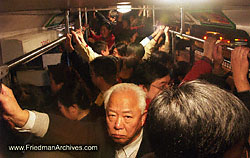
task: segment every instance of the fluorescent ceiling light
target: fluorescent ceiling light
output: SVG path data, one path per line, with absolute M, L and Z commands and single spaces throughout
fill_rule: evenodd
M 126 13 L 131 11 L 132 9 L 131 5 L 125 4 L 127 5 L 122 4 L 124 5 L 119 5 L 121 4 L 117 5 L 117 11 L 121 13 Z
M 118 2 L 117 5 L 130 5 L 132 3 L 130 2 Z

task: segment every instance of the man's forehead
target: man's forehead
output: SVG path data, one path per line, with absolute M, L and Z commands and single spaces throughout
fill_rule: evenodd
M 133 90 L 120 90 L 118 91 L 114 91 L 111 95 L 108 104 L 108 109 L 113 110 L 120 108 L 120 110 L 125 111 L 130 111 L 132 109 L 136 109 L 138 107 L 139 109 L 138 102 L 138 98 L 136 94 Z

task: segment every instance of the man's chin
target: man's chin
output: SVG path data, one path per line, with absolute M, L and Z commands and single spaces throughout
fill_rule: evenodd
M 122 145 L 127 145 L 128 144 L 128 140 L 123 138 L 118 138 L 112 137 L 112 140 L 116 143 Z

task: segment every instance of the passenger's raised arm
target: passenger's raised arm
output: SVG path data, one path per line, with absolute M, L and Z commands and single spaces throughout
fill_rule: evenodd
M 248 91 L 250 90 L 250 86 L 247 78 L 247 74 L 249 69 L 249 64 L 247 56 L 249 52 L 250 49 L 245 47 L 238 47 L 234 49 L 231 54 L 231 61 L 233 76 L 234 81 L 236 88 L 238 92 Z
M 13 93 L 12 90 L 7 87 L 3 84 L 2 85 L 2 89 L 0 94 L 0 98 L 1 108 L 3 118 L 9 122 L 9 123 L 13 124 L 17 127 L 23 127 L 26 123 L 28 120 L 29 116 L 29 112 L 25 110 L 22 110 L 18 103 L 17 102 Z
M 83 37 L 83 33 L 80 29 L 80 31 L 72 31 L 72 34 L 74 39 L 76 43 L 75 51 L 87 61 L 89 62 L 93 60 L 95 58 L 99 56 L 102 56 L 98 54 L 93 51 L 91 47 L 89 47 L 87 43 L 85 41 Z
M 217 53 L 213 51 L 217 51 L 216 44 L 216 39 L 214 38 L 209 37 L 205 42 L 203 47 L 204 49 L 204 54 L 202 58 L 194 64 L 192 68 L 185 77 L 182 82 L 181 85 L 185 82 L 194 80 L 200 77 L 200 75 L 204 74 L 211 73 L 212 69 L 212 65 L 213 53 Z

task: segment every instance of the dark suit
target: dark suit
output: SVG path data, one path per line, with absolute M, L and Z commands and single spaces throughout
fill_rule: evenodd
M 49 128 L 46 134 L 39 142 L 45 144 L 60 144 L 83 145 L 98 145 L 98 151 L 87 151 L 89 152 L 81 151 L 75 151 L 77 152 L 69 151 L 73 156 L 81 158 L 85 157 L 104 158 L 111 158 L 115 157 L 115 144 L 109 136 L 106 127 L 106 123 L 105 118 L 99 119 L 96 122 L 72 121 L 59 116 L 49 115 L 50 119 L 50 123 Z M 143 138 L 138 152 L 136 157 L 138 158 L 143 156 L 145 154 L 151 152 L 151 148 L 148 140 L 147 135 L 144 130 Z

